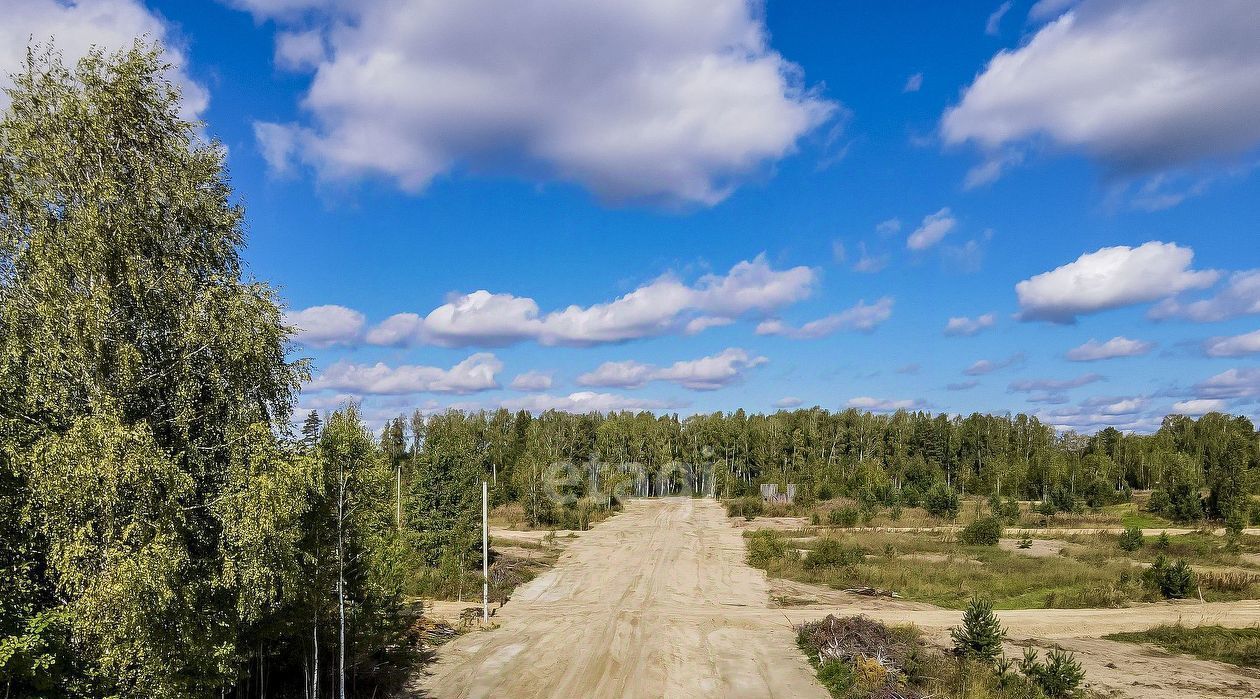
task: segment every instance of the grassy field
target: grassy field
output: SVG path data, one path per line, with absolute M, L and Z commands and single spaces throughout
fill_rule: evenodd
M 759 531 L 748 534 L 749 563 L 779 577 L 838 588 L 871 587 L 894 591 L 904 597 L 956 609 L 963 608 L 975 593 L 989 597 L 998 609 L 1118 607 L 1133 602 L 1163 599 L 1158 590 L 1143 582 L 1143 571 L 1159 552 L 1148 546 L 1131 553 L 1120 550 L 1117 535 L 1093 535 L 1067 546 L 1055 556 L 1032 556 L 991 546 L 968 546 L 959 544 L 952 532 L 895 532 L 835 530 L 822 537 L 793 537 L 790 533 Z M 1206 600 L 1246 599 L 1260 596 L 1260 575 L 1242 569 L 1225 575 L 1204 568 L 1192 596 L 1201 593 Z M 1185 557 L 1192 566 L 1238 561 L 1238 555 L 1218 550 L 1225 545 L 1219 537 L 1206 537 L 1217 541 L 1190 539 L 1169 548 L 1165 555 Z M 1008 530 L 1009 537 L 1019 530 Z
M 1160 626 L 1140 632 L 1114 634 L 1104 637 L 1110 640 L 1154 644 L 1172 652 L 1189 654 L 1202 659 L 1218 661 L 1260 670 L 1260 629 L 1255 627 L 1239 629 L 1214 626 L 1187 627 L 1178 624 Z
M 798 516 L 812 520 L 823 526 L 911 528 L 949 526 L 965 526 L 978 518 L 989 517 L 991 513 L 987 498 L 971 497 L 963 499 L 957 517 L 949 518 L 934 516 L 921 507 L 876 508 L 863 511 L 855 499 L 839 497 L 807 506 L 769 505 L 763 516 Z M 1139 498 L 1132 502 L 1103 507 L 1096 511 L 1043 515 L 1034 511 L 1032 502 L 1020 502 L 1020 518 L 1011 526 L 1030 528 L 1124 528 L 1135 526 L 1145 529 L 1168 529 L 1194 527 L 1192 524 L 1178 524 L 1141 509 L 1145 499 Z M 841 525 L 836 523 L 831 514 L 835 510 L 849 510 L 858 516 Z

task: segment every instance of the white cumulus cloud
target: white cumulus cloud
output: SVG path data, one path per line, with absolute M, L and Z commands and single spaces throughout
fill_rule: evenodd
M 898 410 L 919 410 L 927 407 L 926 402 L 920 399 L 883 399 L 867 396 L 860 396 L 849 399 L 846 403 L 846 407 L 873 412 L 894 412 Z
M 573 413 L 577 413 L 655 410 L 684 407 L 678 402 L 632 397 L 614 394 L 586 391 L 578 391 L 563 396 L 546 394 L 536 394 L 503 400 L 499 405 L 510 410 L 524 410 L 536 413 L 552 410 Z
M 996 315 L 992 313 L 986 313 L 975 318 L 965 317 L 950 317 L 944 330 L 944 334 L 948 336 L 972 336 L 996 324 Z
M 503 368 L 503 363 L 490 353 L 475 353 L 449 369 L 429 366 L 411 365 L 389 366 L 383 363 L 364 365 L 341 361 L 329 367 L 306 386 L 307 391 L 334 390 L 376 395 L 395 395 L 424 392 L 466 394 L 500 388 L 495 377 Z
M 1216 322 L 1246 315 L 1260 314 L 1260 270 L 1250 270 L 1231 274 L 1224 288 L 1212 297 L 1193 301 L 1186 301 L 1176 298 L 1169 298 L 1153 307 L 1148 315 L 1157 320 L 1175 318 L 1198 322 Z
M 368 342 L 383 345 L 397 345 L 421 342 L 448 347 L 478 346 L 499 347 L 533 339 L 543 345 L 587 346 L 676 333 L 694 334 L 711 327 L 729 324 L 746 313 L 764 314 L 809 297 L 816 283 L 816 271 L 804 266 L 776 270 L 761 256 L 735 264 L 726 274 L 706 274 L 690 285 L 668 273 L 616 299 L 587 306 L 573 305 L 543 314 L 534 299 L 484 290 L 453 296 L 423 317 L 408 313 L 394 315 L 367 333 Z
M 1192 269 L 1193 250 L 1170 243 L 1152 241 L 1137 247 L 1121 246 L 1107 247 L 1080 256 L 1077 260 L 1018 283 L 1016 291 L 1021 309 L 1020 318 L 1027 321 L 1038 320 L 1059 323 L 1073 323 L 1079 315 L 1167 298 L 1185 290 L 1209 287 L 1220 277 L 1217 271 Z
M 510 384 L 511 389 L 521 391 L 541 391 L 550 389 L 553 383 L 552 375 L 548 372 L 533 370 L 517 375 Z
M 603 199 L 712 205 L 727 197 L 741 182 L 794 151 L 799 140 L 842 108 L 805 85 L 802 69 L 772 49 L 757 5 L 743 0 L 544 0 L 526 3 L 473 0 L 415 3 L 386 0 L 240 1 L 236 3 L 287 28 L 321 31 L 325 46 L 289 43 L 279 54 L 285 65 L 308 65 L 314 77 L 301 102 L 306 119 L 255 130 L 274 165 L 282 169 L 293 159 L 314 168 L 323 179 L 339 181 L 382 175 L 408 191 L 421 191 L 436 177 L 452 171 L 486 172 L 581 184 Z M 280 137 L 283 149 L 266 142 Z
M 912 250 L 923 250 L 931 247 L 939 242 L 950 232 L 954 229 L 957 223 L 949 207 L 945 207 L 934 213 L 924 216 L 920 226 L 907 237 L 907 247 Z
M 1145 355 L 1155 347 L 1154 343 L 1131 339 L 1121 336 L 1116 336 L 1104 342 L 1100 342 L 1095 339 L 1091 339 L 1087 342 L 1068 351 L 1065 356 L 1068 360 L 1082 362 L 1095 361 L 1121 357 L 1128 357 Z
M 1174 403 L 1172 407 L 1174 413 L 1192 416 L 1199 416 L 1211 412 L 1227 412 L 1229 409 L 1229 402 L 1221 399 L 1190 399 Z
M 1218 0 L 1206 6 L 1182 0 L 1142 0 L 1135 2 L 1084 0 L 1042 28 L 1019 48 L 999 51 L 965 91 L 960 102 L 944 113 L 941 128 L 945 143 L 975 142 L 990 153 L 1037 139 L 1090 154 L 1113 173 L 1142 174 L 1188 165 L 1205 159 L 1242 154 L 1260 143 L 1260 122 L 1252 117 L 1260 111 L 1260 47 L 1255 28 L 1260 25 L 1260 4 L 1250 0 Z M 1066 8 L 1066 2 L 1039 3 L 1032 13 L 1042 19 Z
M 740 382 L 744 379 L 748 371 L 767 362 L 767 358 L 752 355 L 740 348 L 728 348 L 722 352 L 694 360 L 677 361 L 666 368 L 631 360 L 604 363 L 594 370 L 578 377 L 577 382 L 582 386 L 637 388 L 654 381 L 670 382 L 694 390 L 714 390 Z
M 975 362 L 962 372 L 969 376 L 979 376 L 984 375 L 1023 363 L 1025 359 L 1025 354 L 1017 352 L 1002 360 L 993 360 L 983 359 Z
M 1208 356 L 1217 357 L 1235 357 L 1260 353 L 1260 330 L 1233 336 L 1217 337 L 1211 338 L 1204 343 L 1204 351 Z
M 756 334 L 784 336 L 796 339 L 815 339 L 827 336 L 841 330 L 849 330 L 869 333 L 891 317 L 894 304 L 893 297 L 886 296 L 869 305 L 863 300 L 846 310 L 806 323 L 799 327 L 790 326 L 779 319 L 768 319 L 758 324 L 755 330 Z
M 285 313 L 284 318 L 285 324 L 297 329 L 293 339 L 304 345 L 321 348 L 337 345 L 352 345 L 359 341 L 365 322 L 363 314 L 355 310 L 337 305 L 321 305 L 307 308 L 301 311 Z

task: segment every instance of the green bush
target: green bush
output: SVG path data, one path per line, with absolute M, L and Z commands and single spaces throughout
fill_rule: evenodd
M 1080 696 L 1080 688 L 1085 676 L 1083 669 L 1072 653 L 1057 649 L 1053 649 L 1049 652 L 1045 663 L 1038 662 L 1036 649 L 1026 648 L 1022 659 L 1018 664 L 1020 672 L 1035 684 L 1048 699 L 1065 699 Z
M 1198 487 L 1184 481 L 1178 481 L 1173 483 L 1164 489 L 1154 491 L 1148 503 L 1148 510 L 1165 518 L 1178 522 L 1193 522 L 1201 520 L 1204 516 L 1203 504 Z
M 802 564 L 808 569 L 830 568 L 856 565 L 864 561 L 866 553 L 861 547 L 847 547 L 837 540 L 829 538 L 822 538 L 817 541 L 814 548 L 807 553 Z
M 1139 527 L 1134 526 L 1126 529 L 1120 536 L 1119 541 L 1119 545 L 1122 550 L 1131 552 L 1140 549 L 1144 543 L 1144 539 L 1142 531 Z
M 919 489 L 915 485 L 911 484 L 904 487 L 901 494 L 901 499 L 904 504 L 909 507 L 918 507 L 922 502 L 922 495 Z
M 1188 597 L 1195 584 L 1195 575 L 1193 571 L 1184 559 L 1179 559 L 1174 564 L 1169 564 L 1166 557 L 1161 554 L 1156 559 L 1152 566 L 1143 573 L 1144 582 L 1149 586 L 1159 591 L 1165 598 L 1178 599 Z
M 926 510 L 931 514 L 938 517 L 952 519 L 957 517 L 960 507 L 960 500 L 957 492 L 943 483 L 938 482 L 925 494 L 923 504 Z
M 959 541 L 966 545 L 980 545 L 993 546 L 998 544 L 1003 532 L 1003 522 L 996 517 L 990 517 L 977 520 L 966 526 L 959 534 Z
M 1072 490 L 1065 486 L 1059 486 L 1051 491 L 1050 496 L 1047 500 L 1054 507 L 1054 512 L 1077 513 L 1083 512 L 1083 505 L 1081 501 Z
M 728 517 L 737 517 L 741 516 L 750 521 L 763 514 L 765 510 L 765 505 L 762 499 L 756 496 L 750 496 L 739 498 L 728 501 L 726 505 Z
M 827 660 L 819 666 L 817 676 L 820 683 L 834 696 L 846 696 L 855 683 L 854 671 L 852 666 L 845 662 L 837 660 Z
M 852 527 L 856 525 L 861 517 L 861 512 L 856 506 L 847 505 L 842 507 L 831 510 L 828 514 L 828 523 L 834 526 L 847 527 Z
M 758 568 L 766 568 L 770 563 L 785 558 L 790 554 L 795 555 L 795 550 L 789 550 L 786 542 L 773 531 L 755 531 L 747 537 L 748 564 Z
M 994 517 L 1002 519 L 1008 522 L 1017 522 L 1020 516 L 1020 510 L 1019 503 L 1014 498 L 1008 497 L 1004 499 L 994 496 L 989 497 L 989 505 Z

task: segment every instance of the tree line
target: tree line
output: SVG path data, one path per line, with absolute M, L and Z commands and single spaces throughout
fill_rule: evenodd
M 524 411 L 450 412 L 395 418 L 383 430 L 403 479 L 426 472 L 449 459 L 450 436 L 434 442 L 425 438 L 429 430 L 465 435 L 454 443 L 480 445 L 457 453 L 455 460 L 477 472 L 464 480 L 473 485 L 483 477 L 492 480 L 495 502 L 521 502 L 532 525 L 574 526 L 576 511 L 598 507 L 608 496 L 694 494 L 731 498 L 757 494 L 762 483 L 797 484 L 798 500 L 845 495 L 876 504 L 918 503 L 937 487 L 958 493 L 1036 500 L 1066 511 L 1121 502 L 1134 490 L 1153 490 L 1152 506 L 1173 520 L 1192 521 L 1207 517 L 1238 526 L 1250 515 L 1250 498 L 1260 479 L 1260 438 L 1249 419 L 1212 412 L 1197 419 L 1171 414 L 1153 434 L 1125 434 L 1109 426 L 1092 435 L 1059 432 L 1030 415 L 951 415 L 903 411 L 879 415 L 852 409 L 836 412 L 814 408 L 763 414 L 738 411 L 687 416 L 627 412 L 581 415 L 550 411 L 537 416 Z
M 243 270 L 244 213 L 233 201 L 222 149 L 181 116 L 179 91 L 166 79 L 159 48 L 139 43 L 117 55 L 94 51 L 70 67 L 52 50 L 29 50 L 0 121 L 0 684 L 6 697 L 336 697 L 385 695 L 398 686 L 415 658 L 417 609 L 409 595 L 475 593 L 481 542 L 477 527 L 480 480 L 490 481 L 495 504 L 517 506 L 535 526 L 584 528 L 598 510 L 614 510 L 622 497 L 690 493 L 732 497 L 755 493 L 761 483 L 799 484 L 804 499 L 845 494 L 873 502 L 905 501 L 937 491 L 1021 496 L 1074 507 L 1122 496 L 1127 488 L 1158 488 L 1160 506 L 1181 517 L 1243 518 L 1257 472 L 1257 438 L 1251 422 L 1214 413 L 1197 420 L 1171 416 L 1154 436 L 1060 434 L 1029 416 L 836 413 L 816 408 L 766 415 L 738 412 L 686 417 L 645 413 L 588 414 L 454 411 L 398 417 L 375 434 L 354 405 L 291 425 L 293 407 L 309 367 L 296 360 L 276 292 Z

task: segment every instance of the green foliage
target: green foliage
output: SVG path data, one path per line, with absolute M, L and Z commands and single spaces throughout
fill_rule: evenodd
M 962 657 L 976 659 L 990 664 L 999 657 L 1005 632 L 993 610 L 992 601 L 974 596 L 963 614 L 962 626 L 951 628 L 951 637 L 953 641 L 955 653 Z
M 819 665 L 817 675 L 820 684 L 834 696 L 845 696 L 856 682 L 852 665 L 840 660 L 827 660 Z
M 731 500 L 726 503 L 727 515 L 731 517 L 744 517 L 747 521 L 751 521 L 764 513 L 765 509 L 764 502 L 761 497 L 755 496 L 749 496 L 747 497 Z
M 856 506 L 846 505 L 832 510 L 828 514 L 828 523 L 833 526 L 848 527 L 855 527 L 861 517 L 861 512 Z
M 52 52 L 32 52 L 16 75 L 0 130 L 0 389 L 0 452 L 6 516 L 19 531 L 6 532 L 0 554 L 14 578 L 0 585 L 22 596 L 0 612 L 0 645 L 13 650 L 3 670 L 13 692 L 71 696 L 175 697 L 211 695 L 244 675 L 249 656 L 282 643 L 279 620 L 296 602 L 305 472 L 280 445 L 304 368 L 285 362 L 288 333 L 271 288 L 241 281 L 242 211 L 231 203 L 220 146 L 203 144 L 179 113 L 179 91 L 166 79 L 157 47 L 140 44 L 115 56 L 93 50 L 71 70 Z
M 1021 673 L 1034 682 L 1044 695 L 1050 699 L 1066 699 L 1080 696 L 1085 674 L 1079 662 L 1075 660 L 1074 654 L 1058 649 L 1050 650 L 1044 663 L 1038 661 L 1036 649 L 1027 648 L 1019 665 Z
M 334 489 L 317 416 L 308 416 L 303 443 L 289 441 L 293 397 L 307 370 L 285 360 L 289 335 L 273 291 L 264 284 L 242 281 L 243 212 L 231 202 L 220 146 L 202 143 L 195 126 L 181 118 L 178 91 L 167 79 L 158 48 L 139 44 L 114 56 L 93 50 L 71 70 L 52 51 L 31 53 L 16 76 L 0 129 L 0 486 L 0 680 L 14 696 L 162 698 L 217 696 L 226 687 L 258 685 L 277 694 L 302 695 L 306 658 L 323 655 L 322 679 L 330 678 L 333 532 L 340 526 L 347 602 L 347 675 L 361 687 L 372 687 L 394 663 L 382 649 L 405 649 L 406 620 L 397 592 L 398 543 L 374 514 L 384 497 L 374 483 L 375 444 L 367 435 L 353 451 L 357 460 L 337 463 L 347 477 Z M 266 685 L 253 673 L 267 666 Z M 332 516 L 340 499 L 344 517 Z
M 1153 492 L 1148 504 L 1148 510 L 1166 519 L 1181 523 L 1194 522 L 1201 520 L 1204 516 L 1203 504 L 1197 487 L 1187 481 L 1181 480 L 1175 482 L 1167 488 Z
M 989 506 L 994 517 L 998 518 L 1011 523 L 1018 521 L 1021 513 L 1018 501 L 1011 497 L 1001 498 L 994 495 L 989 498 Z
M 766 568 L 773 562 L 784 558 L 791 551 L 784 540 L 772 531 L 766 530 L 759 530 L 747 535 L 747 554 L 749 565 L 760 568 Z
M 960 499 L 956 491 L 940 482 L 936 482 L 927 492 L 924 497 L 923 506 L 931 514 L 938 517 L 952 519 L 957 517 L 960 509 Z
M 861 564 L 865 559 L 866 553 L 862 548 L 854 546 L 847 546 L 838 540 L 830 538 L 820 538 L 804 557 L 803 564 L 807 569 L 828 568 Z
M 1161 554 L 1156 559 L 1152 565 L 1143 572 L 1143 581 L 1153 589 L 1158 590 L 1163 597 L 1173 599 L 1185 598 L 1191 594 L 1195 585 L 1195 575 L 1193 571 L 1184 559 L 1179 559 L 1174 563 L 1170 564 L 1165 556 Z
M 959 542 L 968 545 L 974 545 L 997 546 L 1003 532 L 1003 525 L 1002 520 L 996 517 L 989 517 L 976 520 L 962 529 L 959 534 Z
M 1119 546 L 1122 550 L 1131 552 L 1136 551 L 1142 547 L 1144 542 L 1144 538 L 1142 530 L 1137 527 L 1129 527 L 1119 536 Z

